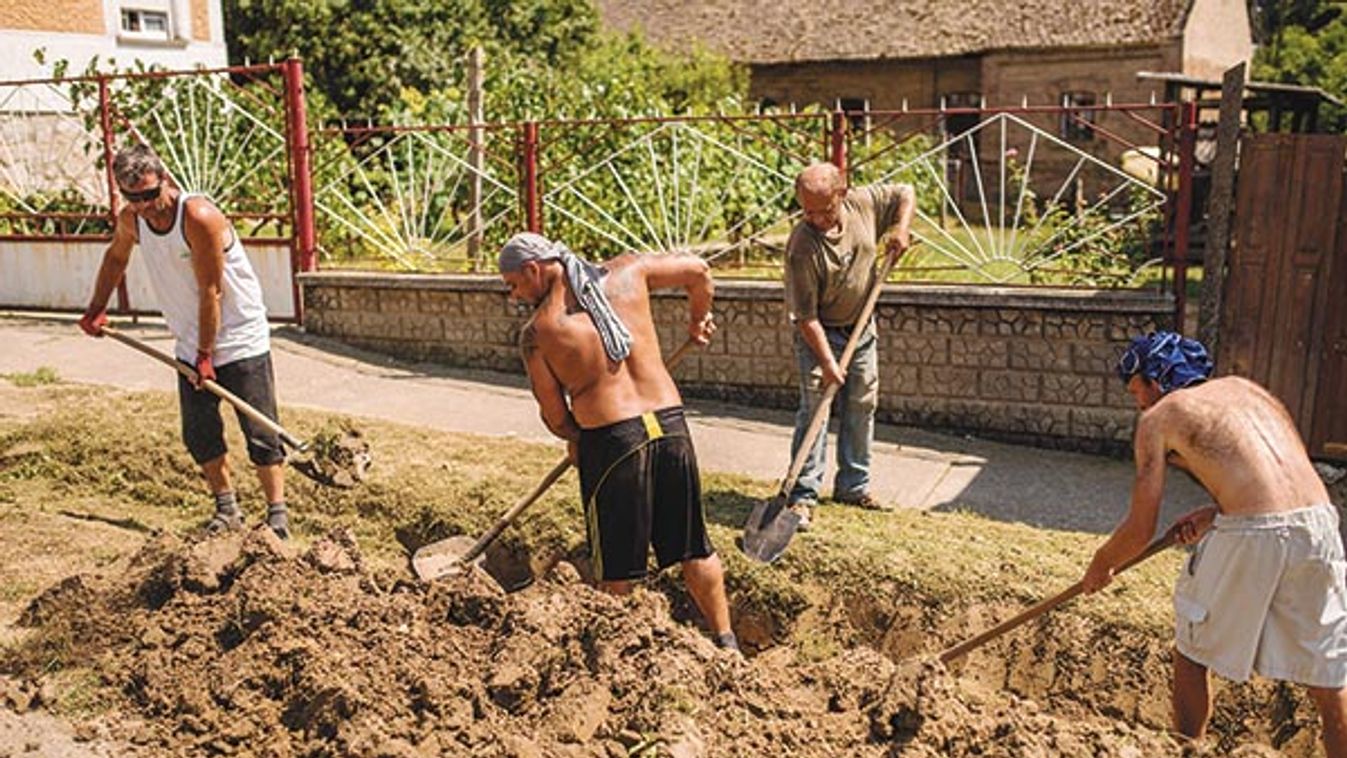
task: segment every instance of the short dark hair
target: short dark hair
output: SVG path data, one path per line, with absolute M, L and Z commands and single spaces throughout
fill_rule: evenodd
M 137 143 L 118 152 L 114 159 L 113 170 L 117 183 L 122 186 L 133 185 L 147 173 L 153 173 L 160 176 L 166 176 L 166 169 L 159 157 L 151 147 L 144 143 Z

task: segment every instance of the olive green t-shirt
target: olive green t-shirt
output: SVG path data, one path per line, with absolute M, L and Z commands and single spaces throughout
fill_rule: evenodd
M 875 184 L 849 190 L 839 209 L 839 225 L 825 234 L 801 219 L 793 228 L 786 246 L 785 286 L 787 310 L 793 323 L 817 318 L 824 326 L 837 327 L 852 326 L 859 316 L 874 276 L 877 242 L 895 220 L 904 184 Z

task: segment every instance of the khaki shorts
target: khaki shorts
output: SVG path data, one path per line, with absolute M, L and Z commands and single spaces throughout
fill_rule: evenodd
M 1347 570 L 1335 506 L 1327 505 L 1256 516 L 1216 516 L 1213 529 L 1199 542 L 1182 569 L 1175 588 L 1176 638 L 1178 650 L 1186 657 L 1233 681 L 1246 681 L 1252 671 L 1269 678 L 1324 688 L 1347 687 Z

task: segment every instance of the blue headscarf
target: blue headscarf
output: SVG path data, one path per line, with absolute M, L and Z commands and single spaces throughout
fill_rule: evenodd
M 1134 375 L 1140 373 L 1143 377 L 1156 381 L 1164 393 L 1205 381 L 1212 373 L 1213 365 L 1205 347 L 1199 342 L 1172 332 L 1158 331 L 1134 338 L 1119 359 L 1117 366 L 1118 375 L 1125 384 Z

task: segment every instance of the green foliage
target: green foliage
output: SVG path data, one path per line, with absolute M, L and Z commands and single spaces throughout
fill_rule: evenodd
M 60 379 L 56 369 L 48 366 L 41 366 L 34 371 L 0 375 L 7 379 L 18 387 L 32 387 L 57 383 Z
M 518 55 L 489 62 L 486 86 L 488 120 L 509 121 L 572 118 L 615 118 L 686 113 L 703 113 L 739 108 L 746 93 L 747 71 L 696 46 L 685 56 L 675 56 L 655 50 L 636 35 L 623 36 L 604 34 L 597 36 L 571 60 L 562 65 L 548 65 L 547 60 Z
M 6 187 L 0 186 L 0 234 L 56 235 L 61 234 L 105 234 L 111 231 L 106 207 L 94 204 L 75 188 L 31 192 L 22 196 L 15 194 Z
M 1257 5 L 1257 18 L 1261 33 L 1266 42 L 1256 52 L 1253 64 L 1252 79 L 1318 87 L 1340 100 L 1347 100 L 1347 3 L 1322 0 L 1268 0 Z M 1330 108 L 1329 118 L 1340 118 L 1345 115 L 1342 108 Z
M 1029 282 L 1036 284 L 1066 284 L 1100 287 L 1127 287 L 1136 285 L 1136 275 L 1153 256 L 1151 244 L 1155 227 L 1160 221 L 1161 214 L 1152 195 L 1136 187 L 1129 195 L 1125 206 L 1107 214 L 1093 213 L 1077 216 L 1065 204 L 1059 203 L 1044 209 L 1037 238 L 1051 240 L 1051 247 L 1028 273 Z M 1118 224 L 1121 220 L 1134 216 L 1129 222 Z
M 153 147 L 182 189 L 209 195 L 229 214 L 270 214 L 286 209 L 288 184 L 284 137 L 286 121 L 279 73 L 263 74 L 261 79 L 232 78 L 219 74 L 160 76 L 162 67 L 137 60 L 130 66 L 119 67 L 116 59 L 94 56 L 83 71 L 66 81 L 65 96 L 85 127 L 81 148 L 93 166 L 102 171 L 106 165 L 102 135 L 102 103 L 98 75 L 104 74 L 115 146 L 119 148 L 142 139 Z M 106 205 L 95 205 L 78 190 L 70 188 L 53 193 L 8 199 L 24 212 L 57 211 L 106 215 Z M 43 224 L 36 233 L 111 233 L 107 219 L 24 221 L 23 225 Z M 284 236 L 283 221 L 264 218 L 238 229 L 245 236 Z M 51 77 L 62 80 L 69 72 L 68 60 L 52 62 Z M 41 49 L 33 54 L 38 63 L 46 65 L 46 55 Z M 0 193 L 0 211 L 5 210 L 6 198 Z
M 482 45 L 493 59 L 498 54 L 517 55 L 557 66 L 589 45 L 598 29 L 598 18 L 592 6 L 583 0 L 317 0 L 225 0 L 224 10 L 229 49 L 234 63 L 257 62 L 297 55 L 301 57 L 315 87 L 338 114 L 384 119 L 399 112 L 405 92 L 429 93 L 463 81 L 464 55 L 475 45 Z

